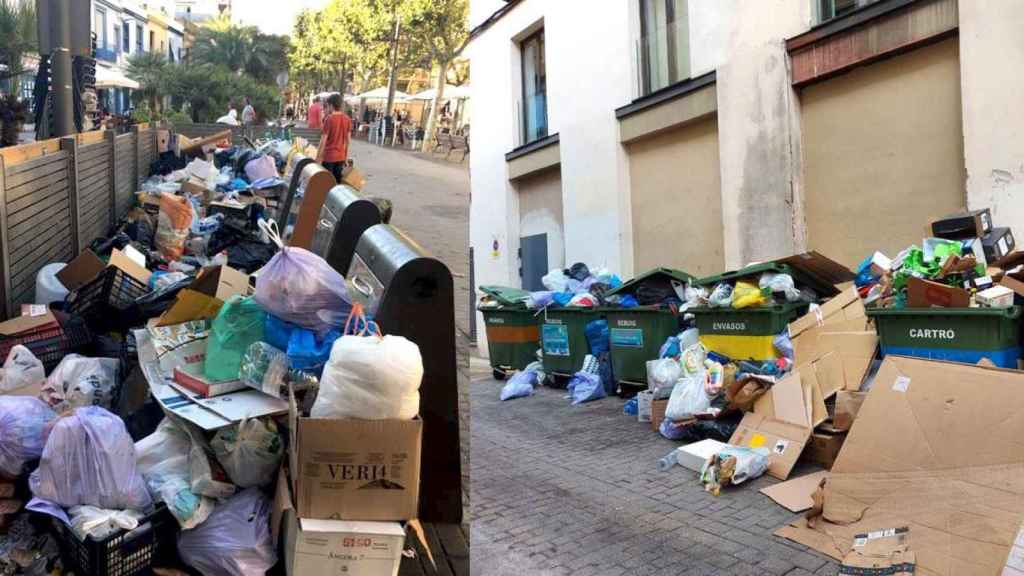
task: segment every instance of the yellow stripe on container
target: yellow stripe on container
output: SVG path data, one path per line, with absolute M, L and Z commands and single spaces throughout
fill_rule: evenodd
M 756 336 L 707 334 L 700 336 L 700 340 L 707 349 L 735 360 L 773 360 L 779 356 L 773 345 L 773 335 Z

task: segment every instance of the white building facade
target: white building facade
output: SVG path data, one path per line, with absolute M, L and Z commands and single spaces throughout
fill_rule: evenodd
M 1024 128 L 1015 97 L 1022 80 L 999 71 L 1024 66 L 1024 3 L 986 0 L 471 0 L 473 103 L 471 240 L 476 285 L 498 284 L 537 289 L 543 272 L 579 261 L 608 268 L 626 278 L 659 265 L 702 275 L 714 274 L 751 262 L 814 249 L 852 266 L 876 248 L 891 254 L 921 239 L 930 220 L 964 208 L 991 207 L 995 223 L 1024 231 Z

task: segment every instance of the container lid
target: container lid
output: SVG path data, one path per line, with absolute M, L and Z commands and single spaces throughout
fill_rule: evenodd
M 789 302 L 785 303 L 759 306 L 752 306 L 740 309 L 729 307 L 695 307 L 687 309 L 687 313 L 702 314 L 718 314 L 725 313 L 734 314 L 757 313 L 765 314 L 770 313 L 790 313 L 801 308 L 805 308 L 809 306 L 807 302 Z
M 947 308 L 941 307 L 917 308 L 869 308 L 865 310 L 868 317 L 889 316 L 952 316 L 975 317 L 989 316 L 996 317 L 1005 317 L 1009 319 L 1015 319 L 1021 317 L 1022 309 L 1019 305 L 1002 308 L 968 307 Z
M 807 286 L 816 292 L 819 297 L 830 297 L 839 294 L 841 290 L 836 285 L 851 281 L 855 278 L 855 274 L 844 266 L 816 252 L 812 251 L 745 267 L 741 269 L 699 279 L 695 283 L 700 286 L 707 286 L 750 276 L 756 276 L 766 272 L 785 273 L 791 275 L 798 286 Z
M 642 282 L 656 276 L 662 276 L 670 280 L 676 280 L 684 284 L 698 279 L 684 271 L 663 267 L 650 270 L 630 280 L 619 287 L 607 292 L 605 296 L 610 296 L 618 294 L 633 294 L 637 286 Z
M 480 286 L 478 290 L 491 297 L 503 306 L 516 307 L 525 305 L 524 301 L 530 297 L 530 292 L 518 288 L 494 285 L 489 285 L 485 286 Z

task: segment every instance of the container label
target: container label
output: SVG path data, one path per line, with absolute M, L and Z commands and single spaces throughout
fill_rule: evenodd
M 627 320 L 621 319 L 616 321 L 616 325 L 622 327 L 636 327 L 636 320 Z
M 779 439 L 776 443 L 774 447 L 774 451 L 776 454 L 783 455 L 788 447 L 788 442 L 785 440 Z
M 495 318 L 491 317 L 493 318 L 488 318 L 487 323 L 490 324 L 505 324 L 505 319 L 503 318 Z
M 643 331 L 639 329 L 629 329 L 613 328 L 610 332 L 610 340 L 612 346 L 620 348 L 643 348 L 644 344 Z
M 911 380 L 909 377 L 904 376 L 900 376 L 896 378 L 892 388 L 896 392 L 906 393 L 909 387 Z
M 921 339 L 936 339 L 953 340 L 957 337 L 954 329 L 931 329 L 911 328 L 909 331 L 910 338 Z
M 717 331 L 747 331 L 746 322 L 737 322 L 713 322 L 712 330 Z
M 562 321 L 559 319 L 546 319 L 545 322 L 546 324 L 557 325 L 561 325 Z
M 559 356 L 568 357 L 570 354 L 568 327 L 564 325 L 545 323 L 542 328 L 542 338 L 544 355 L 551 356 Z

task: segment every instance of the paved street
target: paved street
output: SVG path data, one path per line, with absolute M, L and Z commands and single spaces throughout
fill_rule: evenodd
M 613 397 L 572 407 L 562 390 L 540 389 L 535 396 L 501 403 L 497 398 L 502 384 L 490 378 L 486 362 L 473 359 L 472 404 L 472 574 L 485 576 L 540 575 L 785 575 L 836 574 L 838 566 L 827 558 L 771 534 L 794 516 L 757 491 L 775 481 L 766 477 L 726 491 L 717 498 L 703 491 L 694 473 L 680 467 L 664 473 L 658 471 L 655 463 L 677 445 L 655 433 L 650 426 L 622 413 L 623 401 Z
M 454 276 L 459 379 L 463 485 L 465 500 L 469 499 L 469 451 L 470 433 L 469 428 L 470 408 L 468 398 L 468 324 L 469 320 L 468 253 L 469 179 L 466 164 L 458 164 L 406 151 L 370 145 L 364 141 L 353 140 L 350 154 L 367 179 L 363 194 L 389 199 L 393 204 L 392 223 L 448 266 Z

